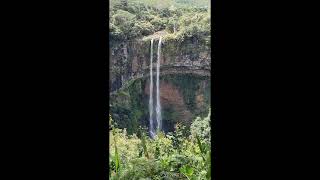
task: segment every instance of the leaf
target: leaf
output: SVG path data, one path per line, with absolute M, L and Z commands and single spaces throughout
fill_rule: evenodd
M 211 154 L 210 151 L 207 155 L 206 163 L 207 167 L 207 172 L 206 177 L 207 179 L 211 179 Z
M 186 166 L 186 173 L 188 176 L 192 176 L 193 172 L 193 168 L 189 166 Z
M 196 135 L 197 142 L 200 149 L 201 153 L 204 153 L 204 150 L 199 137 L 200 136 Z
M 116 138 L 114 135 L 115 149 L 115 161 L 114 159 L 115 163 L 115 168 L 117 175 L 120 171 L 120 160 L 117 146 L 116 142 Z
M 188 165 L 185 165 L 183 166 L 179 169 L 180 173 L 181 173 L 187 177 L 189 180 L 190 178 L 193 174 L 194 170 L 193 172 L 193 168 Z
M 202 145 L 199 137 L 198 136 L 197 134 L 196 136 L 197 142 L 201 152 L 201 155 L 204 161 L 206 161 L 204 156 L 205 154 L 204 146 Z

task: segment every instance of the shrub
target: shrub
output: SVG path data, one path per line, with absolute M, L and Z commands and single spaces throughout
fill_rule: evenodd
M 127 135 L 126 130 L 114 128 L 113 133 L 110 134 L 110 171 L 109 176 L 113 179 L 139 179 L 143 178 L 160 179 L 211 179 L 211 155 L 209 139 L 204 135 L 208 131 L 202 132 L 203 128 L 198 123 L 209 122 L 207 118 L 210 117 L 210 111 L 208 115 L 205 119 L 198 119 L 193 122 L 191 130 L 192 132 L 190 136 L 185 133 L 183 126 L 178 125 L 174 133 L 165 134 L 159 131 L 154 139 L 144 136 L 146 130 L 140 129 L 138 135 Z M 145 156 L 141 156 L 143 151 L 144 151 Z M 203 126 L 207 127 L 207 124 Z

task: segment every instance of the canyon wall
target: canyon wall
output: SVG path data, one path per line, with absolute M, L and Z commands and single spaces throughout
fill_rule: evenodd
M 164 40 L 162 47 L 162 53 L 160 75 L 160 96 L 162 105 L 163 125 L 165 131 L 173 131 L 174 124 L 178 122 L 188 126 L 193 118 L 206 114 L 210 105 L 210 96 L 211 56 L 210 47 L 206 46 L 202 42 L 198 42 L 196 38 L 191 38 L 182 42 Z M 117 123 L 121 127 L 127 127 L 129 133 L 132 132 L 140 126 L 144 126 L 148 127 L 148 112 L 149 82 L 150 52 L 150 40 L 136 40 L 129 42 L 111 42 L 110 47 L 110 75 L 109 84 L 111 95 L 111 113 Z M 157 54 L 154 53 L 153 67 L 156 67 Z M 153 45 L 153 52 L 157 52 L 157 46 Z M 154 44 L 158 43 L 158 39 L 154 39 Z

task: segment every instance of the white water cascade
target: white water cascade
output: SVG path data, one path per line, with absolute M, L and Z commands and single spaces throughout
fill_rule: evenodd
M 160 37 L 158 45 L 157 60 L 157 67 L 156 78 L 157 76 L 156 83 L 156 95 L 157 99 L 156 110 L 157 129 L 157 130 L 161 130 L 162 126 L 161 108 L 160 97 L 160 81 L 159 77 L 160 73 L 160 66 L 161 50 L 161 37 Z
M 153 39 L 151 39 L 150 61 L 150 78 L 149 97 L 149 120 L 150 130 L 149 128 L 150 135 L 153 139 L 155 137 L 156 133 L 156 131 L 160 131 L 162 127 L 161 105 L 160 100 L 160 78 L 159 80 L 160 74 L 160 69 L 161 49 L 161 37 L 160 37 L 158 45 L 157 59 L 156 74 L 156 122 L 154 121 L 153 114 L 153 73 L 152 69 L 153 69 L 152 63 L 153 57 Z M 156 124 L 156 129 L 155 127 Z
M 149 96 L 149 115 L 150 113 L 149 119 L 149 123 L 150 127 L 149 131 L 152 138 L 155 136 L 155 131 L 153 119 L 153 71 L 152 73 L 153 66 L 152 68 L 153 61 L 152 63 L 153 57 L 153 39 L 151 39 L 150 62 L 150 79 Z

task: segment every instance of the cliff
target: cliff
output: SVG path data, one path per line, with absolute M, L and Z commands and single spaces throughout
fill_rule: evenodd
M 160 96 L 162 105 L 163 123 L 165 131 L 172 131 L 175 123 L 180 122 L 188 126 L 192 118 L 199 115 L 206 114 L 210 103 L 210 86 L 211 64 L 210 47 L 195 38 L 191 37 L 180 42 L 174 39 L 163 38 L 160 72 Z M 150 56 L 150 39 L 154 38 L 153 49 L 153 69 L 154 76 L 157 58 L 158 38 L 166 34 L 158 33 L 151 36 L 126 42 L 111 42 L 110 57 L 110 79 L 109 84 L 111 95 L 111 112 L 115 120 L 120 127 L 127 127 L 129 133 L 134 131 L 139 125 L 148 126 L 148 112 Z

